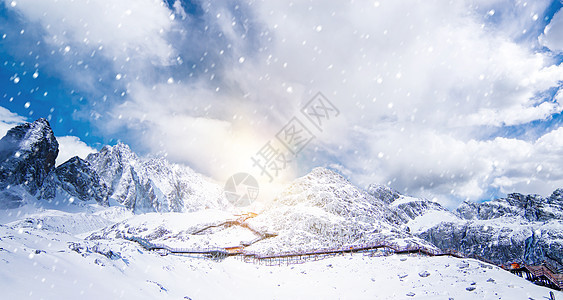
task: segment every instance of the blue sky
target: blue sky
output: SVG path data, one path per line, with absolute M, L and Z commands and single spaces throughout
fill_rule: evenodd
M 112 104 L 124 102 L 126 98 L 122 94 L 126 89 L 126 84 L 115 80 L 117 72 L 112 72 L 106 68 L 111 62 L 108 58 L 100 55 L 90 56 L 91 52 L 84 49 L 72 49 L 66 53 L 65 48 L 55 48 L 43 41 L 48 33 L 35 22 L 29 20 L 19 12 L 11 8 L 12 1 L 4 1 L 0 7 L 0 31 L 7 36 L 1 39 L 0 53 L 3 65 L 0 74 L 2 82 L 2 106 L 30 120 L 49 116 L 54 130 L 61 135 L 75 135 L 88 144 L 97 148 L 105 144 L 114 144 L 121 138 L 119 134 L 108 136 L 98 130 L 88 117 L 81 114 L 104 101 L 104 96 Z M 158 83 L 172 77 L 176 80 L 189 81 L 197 77 L 212 63 L 217 65 L 213 68 L 220 69 L 222 65 L 215 52 L 207 51 L 209 46 L 215 47 L 226 46 L 226 41 L 222 38 L 211 38 L 204 34 L 206 26 L 214 26 L 201 19 L 203 12 L 199 4 L 183 1 L 182 6 L 189 18 L 177 21 L 179 28 L 168 33 L 168 37 L 181 52 L 182 64 L 175 64 L 158 68 L 152 72 L 143 74 L 142 80 L 148 83 Z M 100 79 L 87 89 L 79 83 L 70 81 L 66 76 L 84 76 L 84 70 L 80 70 L 86 63 L 89 67 L 89 72 Z M 178 31 L 188 27 L 190 33 L 189 37 Z M 169 9 L 173 10 L 174 1 L 165 1 Z M 204 52 L 208 53 L 203 61 L 198 61 Z M 212 28 L 207 31 L 216 35 L 217 29 Z M 238 13 L 237 18 L 243 18 L 245 13 Z M 28 102 L 32 104 L 28 108 L 24 105 Z M 18 83 L 13 82 L 15 78 L 19 79 Z M 35 72 L 41 76 L 34 77 Z
M 320 90 L 342 111 L 290 164 L 275 181 L 282 183 L 304 174 L 316 165 L 334 168 L 362 187 L 370 183 L 388 184 L 403 193 L 432 198 L 451 206 L 464 199 L 481 200 L 516 191 L 548 195 L 554 188 L 563 186 L 562 162 L 563 146 L 557 141 L 563 136 L 561 84 L 563 80 L 563 18 L 561 1 L 464 0 L 453 3 L 446 1 L 376 1 L 357 3 L 314 1 L 303 3 L 256 1 L 220 1 L 140 0 L 75 2 L 68 0 L 1 0 L 0 5 L 0 103 L 6 123 L 48 117 L 57 136 L 66 137 L 64 158 L 74 151 L 81 155 L 105 145 L 123 141 L 142 154 L 166 155 L 170 160 L 185 164 L 220 181 L 236 172 L 245 171 L 262 177 L 249 159 L 293 117 L 298 115 L 302 106 Z

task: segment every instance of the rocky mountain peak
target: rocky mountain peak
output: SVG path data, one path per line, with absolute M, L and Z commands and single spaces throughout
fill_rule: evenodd
M 277 237 L 271 239 L 251 249 L 261 252 L 273 253 L 286 250 L 298 244 L 301 249 L 310 249 L 362 243 L 383 239 L 415 244 L 425 244 L 426 242 L 411 235 L 405 229 L 401 228 L 402 220 L 395 211 L 390 209 L 384 201 L 369 194 L 365 191 L 357 187 L 340 174 L 324 168 L 315 168 L 309 174 L 296 179 L 285 188 L 283 192 L 268 205 L 260 215 L 248 221 L 250 225 L 259 228 L 267 228 L 277 233 Z
M 137 155 L 132 151 L 128 145 L 121 143 L 119 143 L 113 146 L 106 145 L 97 153 L 93 153 L 88 155 L 86 159 L 91 162 L 93 161 L 108 160 L 112 160 L 118 162 L 118 163 L 131 162 L 137 161 L 138 159 Z
M 310 172 L 302 178 L 309 180 L 320 180 L 325 181 L 329 180 L 334 181 L 349 181 L 341 175 L 334 171 L 326 168 L 320 167 L 316 167 Z
M 545 202 L 543 198 L 539 195 L 534 194 L 526 195 L 518 193 L 509 193 L 505 199 L 509 204 L 516 207 L 525 209 L 529 207 L 538 205 L 542 203 L 543 202 Z
M 548 202 L 550 203 L 554 203 L 563 204 L 563 188 L 557 188 L 548 198 Z
M 108 192 L 107 188 L 98 175 L 88 162 L 76 156 L 75 156 L 58 167 L 52 172 L 42 188 L 41 194 L 41 198 L 50 199 L 57 197 L 67 200 L 71 199 L 86 202 L 93 200 L 102 205 L 108 205 Z
M 48 173 L 54 169 L 55 165 L 55 161 L 58 154 L 58 143 L 50 126 L 46 119 L 41 118 L 32 123 L 25 123 L 17 126 L 9 130 L 6 135 L 0 141 L 0 187 L 4 188 L 8 185 L 22 185 L 33 195 L 42 184 Z
M 371 195 L 383 201 L 387 204 L 389 204 L 394 201 L 398 199 L 401 195 L 396 191 L 386 186 L 378 184 L 370 184 L 367 189 L 367 192 Z

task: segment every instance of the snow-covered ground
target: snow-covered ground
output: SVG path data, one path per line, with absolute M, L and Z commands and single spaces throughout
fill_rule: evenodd
M 428 244 L 398 226 L 403 217 L 388 209 L 387 204 L 356 188 L 339 175 L 324 169 L 317 169 L 311 174 L 296 181 L 257 216 L 247 220 L 245 226 L 233 221 L 242 217 L 234 212 L 215 208 L 179 213 L 174 212 L 134 214 L 123 205 L 106 207 L 91 201 L 77 204 L 61 201 L 41 201 L 0 212 L 0 242 L 0 298 L 7 299 L 288 299 L 503 299 L 545 299 L 551 290 L 531 283 L 497 267 L 474 260 L 449 257 L 433 257 L 398 255 L 372 257 L 364 253 L 349 254 L 301 264 L 270 266 L 247 262 L 233 256 L 219 261 L 196 256 L 161 255 L 146 250 L 136 243 L 126 240 L 122 236 L 135 236 L 172 247 L 198 249 L 234 246 L 257 239 L 268 232 L 276 235 L 249 246 L 245 250 L 269 253 L 327 248 L 373 241 L 381 238 L 403 244 Z M 431 226 L 433 220 L 460 221 L 453 214 L 413 198 L 403 197 L 393 207 L 405 205 L 413 216 L 407 224 L 413 232 L 419 232 Z M 503 224 L 518 225 L 518 221 L 498 220 Z M 559 223 L 553 222 L 543 226 L 560 228 Z M 563 298 L 563 293 L 556 291 L 556 298 Z M 471 220 L 476 223 L 485 221 Z
M 244 262 L 237 258 L 232 257 L 219 261 L 187 256 L 161 256 L 156 253 L 146 251 L 133 242 L 122 240 L 83 240 L 68 234 L 41 229 L 0 226 L 0 287 L 3 299 L 118 299 L 214 299 L 440 299 L 451 297 L 458 299 L 544 299 L 549 296 L 550 289 L 538 286 L 496 267 L 473 260 L 447 257 L 430 257 L 399 255 L 383 257 L 372 257 L 359 253 L 299 264 L 276 266 L 267 266 Z M 556 291 L 556 298 L 563 298 L 563 293 Z
M 188 213 L 148 213 L 134 216 L 98 231 L 93 233 L 86 238 L 91 239 L 111 239 L 123 236 L 131 236 L 140 237 L 149 240 L 154 243 L 161 244 L 176 248 L 203 249 L 221 247 L 237 246 L 244 242 L 250 241 L 258 237 L 250 230 L 240 226 L 232 226 L 222 225 L 226 222 L 236 220 L 238 216 L 227 212 L 211 209 Z
M 100 229 L 133 216 L 133 213 L 122 206 L 104 207 L 96 204 L 80 205 L 68 205 L 55 207 L 27 205 L 16 209 L 6 210 L 0 211 L 0 224 L 5 224 L 13 227 L 30 228 L 40 228 L 52 231 L 68 233 L 75 235 L 86 234 Z

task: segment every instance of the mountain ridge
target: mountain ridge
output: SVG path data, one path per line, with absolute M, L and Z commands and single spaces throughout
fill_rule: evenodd
M 327 247 L 367 242 L 376 239 L 387 239 L 445 249 L 453 249 L 471 255 L 479 255 L 500 264 L 516 261 L 532 264 L 541 264 L 544 260 L 563 268 L 563 189 L 558 189 L 548 197 L 511 193 L 506 197 L 480 203 L 464 202 L 453 212 L 433 201 L 402 195 L 388 187 L 376 184 L 368 186 L 365 190 L 357 187 L 340 175 L 325 168 L 315 168 L 308 174 L 295 180 L 277 197 L 267 204 L 262 213 L 248 221 L 249 225 L 263 232 L 274 232 L 278 235 L 251 246 L 255 251 L 270 252 L 297 247 L 308 249 L 320 246 Z M 107 146 L 83 159 L 74 157 L 56 168 L 54 164 L 58 153 L 58 143 L 47 120 L 39 119 L 32 123 L 25 123 L 12 128 L 0 142 L 0 207 L 6 209 L 21 207 L 28 202 L 76 206 L 92 203 L 102 206 L 122 206 L 136 214 L 172 212 L 184 213 L 212 209 L 227 211 L 233 208 L 226 200 L 221 188 L 187 167 L 171 163 L 163 158 L 144 158 L 137 156 L 126 144 Z M 191 233 L 185 231 L 177 237 L 189 240 Z M 167 235 L 156 234 L 160 239 Z
M 136 213 L 157 212 L 182 212 L 210 208 L 223 208 L 229 205 L 225 199 L 219 186 L 206 180 L 203 176 L 187 167 L 170 163 L 162 158 L 140 158 L 127 145 L 120 143 L 114 146 L 104 146 L 101 150 L 82 159 L 75 156 L 55 168 L 55 161 L 59 153 L 58 143 L 48 121 L 42 118 L 30 123 L 24 123 L 9 130 L 0 141 L 0 195 L 2 199 L 0 207 L 7 209 L 20 207 L 26 204 L 42 205 L 46 203 L 56 205 L 79 205 L 93 202 L 102 206 L 122 205 Z

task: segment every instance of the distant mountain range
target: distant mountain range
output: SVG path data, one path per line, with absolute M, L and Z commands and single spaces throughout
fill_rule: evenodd
M 249 226 L 261 232 L 274 232 L 278 235 L 250 246 L 254 251 L 263 252 L 307 249 L 363 243 L 383 239 L 403 243 L 458 250 L 464 253 L 481 256 L 498 264 L 504 264 L 514 261 L 537 264 L 547 261 L 559 267 L 563 266 L 563 189 L 559 189 L 546 199 L 536 195 L 510 194 L 506 197 L 482 203 L 464 202 L 454 211 L 449 211 L 438 203 L 424 199 L 408 197 L 382 185 L 371 185 L 366 190 L 360 189 L 335 172 L 317 167 L 309 174 L 294 181 L 277 197 L 271 201 L 257 217 L 248 221 Z M 26 123 L 12 128 L 0 141 L 0 209 L 9 210 L 30 204 L 55 208 L 65 206 L 78 206 L 93 203 L 103 206 L 121 206 L 138 215 L 150 212 L 176 212 L 183 213 L 211 209 L 229 211 L 233 209 L 225 198 L 221 187 L 185 166 L 171 163 L 162 158 L 140 158 L 126 145 L 105 146 L 99 152 L 91 154 L 84 160 L 76 156 L 56 168 L 55 161 L 58 154 L 58 143 L 47 120 L 40 119 L 32 123 Z M 147 237 L 186 240 L 193 234 L 189 231 L 180 231 L 173 236 L 167 236 L 165 217 L 160 227 L 146 233 Z M 99 237 L 108 238 L 124 230 L 132 231 L 132 227 L 125 221 L 120 225 L 106 228 Z

